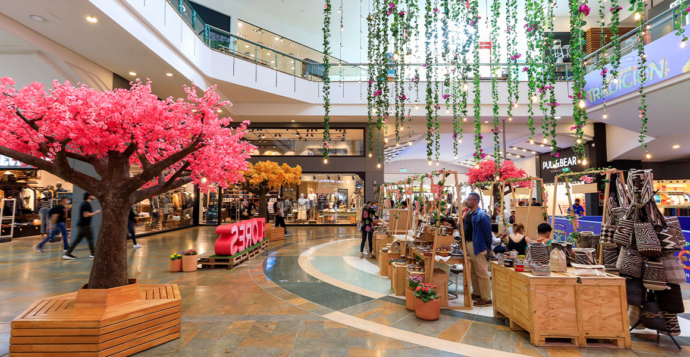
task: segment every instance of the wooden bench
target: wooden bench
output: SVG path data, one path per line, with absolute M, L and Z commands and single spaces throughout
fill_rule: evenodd
M 10 356 L 128 356 L 180 337 L 181 309 L 181 296 L 176 284 L 140 284 L 132 278 L 130 284 L 124 287 L 105 290 L 93 290 L 81 289 L 77 292 L 39 300 L 11 322 Z

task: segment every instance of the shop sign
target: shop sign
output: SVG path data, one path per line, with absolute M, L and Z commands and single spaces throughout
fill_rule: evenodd
M 540 176 L 544 181 L 546 183 L 550 183 L 554 182 L 556 176 L 562 174 L 572 172 L 581 172 L 588 168 L 590 164 L 584 165 L 576 163 L 578 159 L 572 148 L 566 148 L 558 151 L 559 157 L 555 158 L 550 155 L 550 153 L 545 153 L 540 155 Z M 585 151 L 585 156 L 589 157 L 589 151 L 590 145 L 584 145 Z
M 674 31 L 644 46 L 647 60 L 647 77 L 645 86 L 650 86 L 690 71 L 690 62 L 687 57 L 687 52 L 679 47 L 680 39 L 676 35 Z M 602 78 L 599 69 L 585 75 L 586 85 L 584 89 L 586 94 L 585 98 L 587 107 L 601 104 L 606 100 L 610 100 L 639 90 L 640 78 L 637 68 L 638 64 L 637 50 L 621 57 L 620 75 L 616 84 L 611 75 L 607 76 L 608 86 L 608 93 L 604 96 Z M 690 25 L 685 25 L 684 29 L 690 32 Z M 611 72 L 611 64 L 604 66 Z
M 18 169 L 26 167 L 26 165 L 25 164 L 21 162 L 5 156 L 4 155 L 0 155 L 0 168 L 4 169 L 9 168 L 13 168 Z
M 215 254 L 221 256 L 232 256 L 266 239 L 265 234 L 265 218 L 254 218 L 254 219 L 243 221 L 234 224 L 218 226 L 215 233 L 220 234 L 215 243 Z

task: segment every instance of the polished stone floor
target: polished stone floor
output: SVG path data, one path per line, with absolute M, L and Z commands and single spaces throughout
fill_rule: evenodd
M 388 279 L 379 276 L 373 262 L 358 259 L 358 235 L 353 227 L 289 227 L 293 236 L 282 242 L 272 242 L 268 252 L 234 269 L 200 270 L 194 273 L 172 273 L 168 271 L 169 254 L 193 247 L 203 254 L 211 254 L 216 236 L 213 227 L 196 227 L 139 239 L 142 248 L 128 251 L 130 276 L 139 278 L 142 283 L 177 283 L 182 295 L 182 338 L 138 354 L 145 356 L 171 355 L 178 356 L 237 356 L 249 354 L 259 356 L 428 356 L 463 355 L 495 357 L 514 354 L 538 356 L 665 356 L 690 355 L 690 321 L 681 317 L 682 336 L 678 338 L 683 348 L 679 352 L 666 336 L 656 345 L 656 336 L 649 331 L 634 332 L 632 350 L 600 348 L 533 347 L 525 333 L 511 331 L 503 320 L 493 319 L 490 307 L 464 312 L 444 311 L 439 321 L 427 322 L 416 319 L 405 307 L 402 299 L 392 296 Z M 10 321 L 38 298 L 76 291 L 88 279 L 90 264 L 86 243 L 73 253 L 80 258 L 74 261 L 62 261 L 59 243 L 48 244 L 41 255 L 30 250 L 36 239 L 18 239 L 0 246 L 0 355 L 8 354 Z

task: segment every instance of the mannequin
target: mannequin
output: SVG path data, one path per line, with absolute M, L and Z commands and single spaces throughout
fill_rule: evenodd
M 334 193 L 330 195 L 330 208 L 335 209 L 337 209 L 338 195 L 337 193 Z
M 313 188 L 308 189 L 310 192 L 307 197 L 308 197 L 309 205 L 309 220 L 312 221 L 316 220 L 317 212 L 316 202 L 318 201 L 318 197 L 316 193 L 315 194 Z
M 67 190 L 62 187 L 62 183 L 58 182 L 57 184 L 56 182 L 56 187 L 55 191 L 58 192 L 67 192 Z
M 298 210 L 298 214 L 297 221 L 307 221 L 307 209 L 309 202 L 304 196 L 304 193 L 301 193 L 298 202 L 299 205 Z

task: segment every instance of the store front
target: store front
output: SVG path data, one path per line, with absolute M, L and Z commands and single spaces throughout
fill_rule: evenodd
M 68 211 L 67 226 L 69 231 L 71 220 L 71 213 L 73 190 L 73 185 L 49 173 L 29 167 L 20 162 L 0 155 L 0 196 L 2 200 L 0 204 L 0 211 L 2 223 L 2 229 L 0 235 L 0 242 L 17 238 L 38 236 L 49 233 L 51 228 L 48 211 L 59 203 L 61 198 L 68 198 L 69 202 L 66 206 Z
M 556 188 L 555 183 L 557 175 L 582 172 L 591 167 L 590 161 L 584 164 L 578 160 L 572 148 L 566 148 L 558 151 L 559 156 L 555 161 L 549 152 L 538 156 L 539 174 L 544 182 L 544 187 L 546 202 L 539 202 L 541 196 L 537 191 L 533 195 L 541 205 L 547 205 L 547 209 L 548 215 L 567 216 L 570 205 L 578 199 L 586 215 L 590 215 L 595 210 L 593 206 L 599 204 L 598 195 L 584 189 L 587 184 L 585 181 L 580 181 L 570 182 L 571 190 L 569 196 L 563 179 L 559 179 Z M 590 144 L 585 145 L 586 156 L 589 157 L 588 150 Z M 555 205 L 554 204 L 554 195 L 556 196 Z M 592 189 L 588 185 L 586 189 Z
M 359 208 L 364 205 L 364 183 L 359 174 L 351 173 L 323 173 L 313 174 L 309 173 L 302 175 L 300 184 L 285 186 L 282 191 L 289 201 L 289 208 L 286 217 L 286 223 L 291 224 L 356 224 L 357 220 L 356 216 Z M 273 210 L 272 205 L 269 201 L 269 211 Z

